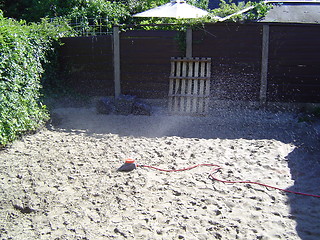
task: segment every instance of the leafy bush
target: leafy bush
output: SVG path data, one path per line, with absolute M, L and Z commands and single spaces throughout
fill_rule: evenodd
M 265 16 L 272 7 L 272 5 L 264 2 L 262 1 L 258 3 L 254 2 L 250 2 L 250 1 L 246 3 L 242 2 L 240 2 L 237 4 L 231 2 L 231 0 L 228 4 L 226 1 L 222 0 L 221 1 L 220 5 L 219 3 L 219 8 L 215 9 L 214 8 L 211 12 L 212 15 L 222 17 L 222 18 L 238 12 L 244 9 L 251 7 L 255 7 L 249 11 L 242 14 L 235 15 L 229 19 L 227 20 L 230 21 L 234 21 L 232 22 L 241 21 L 254 21 L 259 20 Z
M 15 139 L 23 133 L 37 130 L 48 118 L 48 114 L 44 105 L 39 101 L 41 85 L 40 83 L 41 77 L 44 71 L 42 64 L 46 61 L 46 53 L 51 50 L 51 44 L 61 36 L 69 31 L 60 23 L 58 28 L 44 20 L 39 24 L 33 24 L 27 25 L 26 23 L 4 18 L 0 11 L 0 53 L 1 57 L 0 62 L 0 146 L 3 146 Z
M 68 18 L 71 25 L 79 24 L 80 22 L 81 32 L 86 31 L 91 27 L 102 23 L 104 28 L 106 27 L 105 31 L 110 31 L 113 25 L 116 25 L 125 22 L 130 15 L 129 6 L 124 4 L 126 1 L 123 2 L 99 0 L 48 0 L 44 1 L 34 0 L 22 0 L 20 1 L 9 1 L 4 4 L 3 8 L 7 17 L 13 17 L 17 19 L 22 19 L 28 22 L 37 22 L 44 18 L 50 18 L 63 17 Z
M 130 15 L 129 11 L 128 11 L 126 6 L 120 3 L 101 0 L 96 0 L 94 1 L 79 1 L 70 11 L 66 16 L 66 17 L 70 18 L 73 23 L 75 19 L 81 19 L 81 23 L 85 26 L 94 23 L 94 25 L 98 25 L 102 18 L 105 20 L 103 24 L 106 26 L 107 30 L 111 30 L 113 25 L 119 24 L 125 21 Z
M 252 4 L 256 7 L 247 13 L 249 14 L 246 14 L 246 19 L 249 20 L 260 20 L 264 18 L 267 14 L 273 7 L 273 5 L 262 1 L 258 3 L 254 3 Z

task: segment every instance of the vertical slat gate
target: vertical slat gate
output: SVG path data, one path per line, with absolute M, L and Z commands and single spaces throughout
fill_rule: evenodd
M 169 102 L 169 112 L 173 114 L 200 115 L 204 115 L 208 113 L 209 107 L 210 86 L 211 64 L 211 58 L 171 58 L 171 72 L 169 80 Z

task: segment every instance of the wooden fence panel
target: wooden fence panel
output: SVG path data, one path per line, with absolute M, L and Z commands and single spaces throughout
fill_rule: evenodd
M 59 51 L 61 71 L 63 72 L 65 85 L 71 88 L 78 93 L 91 96 L 105 96 L 114 94 L 113 63 L 112 41 L 111 36 L 106 35 L 102 36 L 78 37 L 63 38 L 61 42 L 65 43 L 61 47 Z
M 222 24 L 209 24 L 195 30 L 193 34 L 193 56 L 202 57 L 212 57 L 211 97 L 218 99 L 259 101 L 260 79 L 262 40 L 262 25 L 254 24 L 244 24 L 224 23 Z
M 121 45 L 120 49 L 121 63 L 121 88 L 123 94 L 135 95 L 144 98 L 163 98 L 167 97 L 169 85 L 168 80 L 170 72 L 170 61 L 171 57 L 177 57 L 183 55 L 179 49 L 178 41 L 176 39 L 178 32 L 174 31 L 144 31 L 138 30 L 121 33 L 120 38 Z
M 320 25 L 274 25 L 270 27 L 270 43 L 271 41 L 269 56 L 268 90 L 268 95 L 267 99 L 270 101 L 293 102 L 320 102 L 320 59 L 319 55 L 320 49 Z
M 215 99 L 259 101 L 262 42 L 262 24 L 216 23 L 218 24 L 208 24 L 203 27 L 193 30 L 193 57 L 208 57 L 212 59 L 210 96 Z M 320 102 L 320 59 L 318 55 L 320 51 L 320 25 L 292 24 L 275 24 L 270 25 L 267 97 L 267 101 L 296 102 Z M 166 98 L 169 90 L 170 61 L 171 57 L 183 57 L 184 53 L 180 49 L 176 31 L 128 31 L 120 34 L 121 78 L 122 93 L 135 95 L 142 98 Z M 59 51 L 61 69 L 64 73 L 65 79 L 65 84 L 81 94 L 96 96 L 114 95 L 114 86 L 112 36 L 62 38 L 64 44 Z M 187 92 L 189 86 L 185 85 Z

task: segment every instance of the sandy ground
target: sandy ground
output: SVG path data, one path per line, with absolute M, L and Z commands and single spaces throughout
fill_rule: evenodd
M 296 113 L 272 112 L 250 109 L 221 107 L 212 109 L 207 117 L 170 116 L 162 109 L 156 109 L 152 116 L 97 115 L 94 108 L 55 108 L 53 112 L 57 121 L 54 125 L 15 142 L 9 147 L 0 151 L 0 237 L 4 239 L 176 239 L 320 239 L 320 198 L 292 194 L 252 184 L 227 184 L 211 180 L 208 176 L 212 168 L 203 166 L 188 171 L 169 173 L 142 167 L 128 173 L 116 171 L 127 157 L 135 158 L 137 163 L 168 169 L 178 169 L 202 163 L 218 164 L 223 168 L 214 176 L 227 180 L 241 180 L 256 181 L 292 191 L 320 194 L 320 167 L 319 136 L 309 123 L 299 123 Z

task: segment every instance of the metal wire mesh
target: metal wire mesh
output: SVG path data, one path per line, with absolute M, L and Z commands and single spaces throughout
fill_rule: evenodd
M 112 34 L 112 27 L 109 22 L 107 18 L 89 18 L 82 17 L 78 18 L 74 18 L 70 20 L 69 21 L 69 25 L 77 32 L 79 36 L 88 36 L 107 35 Z M 52 21 L 55 19 L 51 19 Z

